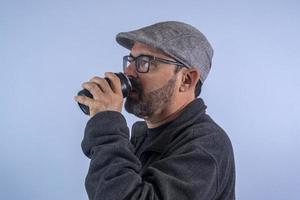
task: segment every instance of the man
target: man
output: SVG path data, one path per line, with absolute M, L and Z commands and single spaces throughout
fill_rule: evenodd
M 95 77 L 82 86 L 91 92 L 94 98 L 75 96 L 76 101 L 89 106 L 91 118 L 87 124 L 82 145 L 83 152 L 91 161 L 85 184 L 89 199 L 114 200 L 130 199 L 135 200 L 209 200 L 213 199 L 222 200 L 235 200 L 235 172 L 234 157 L 231 142 L 226 134 L 205 112 L 206 107 L 202 99 L 197 97 L 204 82 L 210 70 L 213 51 L 211 46 L 203 34 L 195 28 L 185 23 L 171 21 L 154 24 L 134 31 L 119 33 L 116 38 L 117 42 L 131 51 L 129 55 L 123 58 L 123 71 L 130 79 L 134 89 L 127 98 L 125 104 L 125 109 L 145 121 L 136 122 L 133 126 L 130 140 L 126 120 L 121 113 L 123 102 L 120 81 L 117 76 L 112 73 L 104 73 L 112 81 L 112 88 L 104 78 Z

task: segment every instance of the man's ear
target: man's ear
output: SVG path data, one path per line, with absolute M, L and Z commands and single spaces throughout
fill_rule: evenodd
M 181 84 L 179 90 L 182 92 L 186 91 L 191 90 L 194 92 L 194 90 L 198 81 L 200 78 L 200 71 L 199 69 L 191 68 L 193 69 L 188 69 L 183 72 L 182 77 Z

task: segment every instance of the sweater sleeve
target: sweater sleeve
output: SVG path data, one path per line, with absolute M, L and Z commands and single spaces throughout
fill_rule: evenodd
M 160 199 L 169 200 L 205 200 L 212 199 L 216 192 L 217 169 L 214 161 L 209 155 L 197 148 L 185 148 L 173 154 L 154 162 L 145 170 L 141 174 L 141 162 L 134 153 L 134 148 L 129 139 L 129 130 L 127 126 L 126 121 L 122 114 L 114 111 L 106 111 L 97 114 L 88 121 L 82 143 L 82 149 L 84 153 L 90 160 L 90 164 L 88 173 L 86 177 L 85 184 L 89 199 L 94 200 L 121 200 L 125 199 L 136 200 L 156 200 Z

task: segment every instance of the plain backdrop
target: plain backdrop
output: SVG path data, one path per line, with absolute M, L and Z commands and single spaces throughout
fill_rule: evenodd
M 82 113 L 73 98 L 81 88 L 81 83 L 95 76 L 103 76 L 106 71 L 118 72 L 122 70 L 122 56 L 129 53 L 115 42 L 115 36 L 118 32 L 127 31 L 161 21 L 176 20 L 188 23 L 196 27 L 204 33 L 214 48 L 215 52 L 211 71 L 203 87 L 202 97 L 208 107 L 207 112 L 217 123 L 225 129 L 231 139 L 234 148 L 236 165 L 236 199 L 247 200 L 300 200 L 299 188 L 300 184 L 300 162 L 299 158 L 300 146 L 300 81 L 299 77 L 300 57 L 299 53 L 300 43 L 300 1 L 253 0 L 249 1 L 199 1 L 153 0 L 149 1 L 51 0 L 0 0 L 0 163 L 0 199 L 11 200 L 78 200 L 87 199 L 84 182 L 90 161 L 83 155 L 80 146 L 85 126 L 89 118 Z M 123 111 L 129 127 L 138 119 Z

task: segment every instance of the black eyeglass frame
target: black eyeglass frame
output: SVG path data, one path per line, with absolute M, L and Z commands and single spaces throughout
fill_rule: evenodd
M 139 71 L 140 67 L 139 67 L 142 60 L 141 59 L 142 57 L 146 57 L 149 58 L 149 64 L 152 64 L 153 61 L 158 61 L 162 63 L 175 65 L 181 67 L 186 67 L 185 65 L 177 61 L 174 61 L 161 58 L 149 55 L 146 55 L 142 54 L 136 57 L 135 57 L 131 54 L 123 57 L 123 70 L 124 72 L 127 67 L 127 62 L 131 62 L 129 63 L 135 62 L 136 71 L 140 73 L 148 73 L 150 68 L 150 65 L 148 66 L 147 71 Z M 132 58 L 132 60 L 127 59 L 129 58 Z

